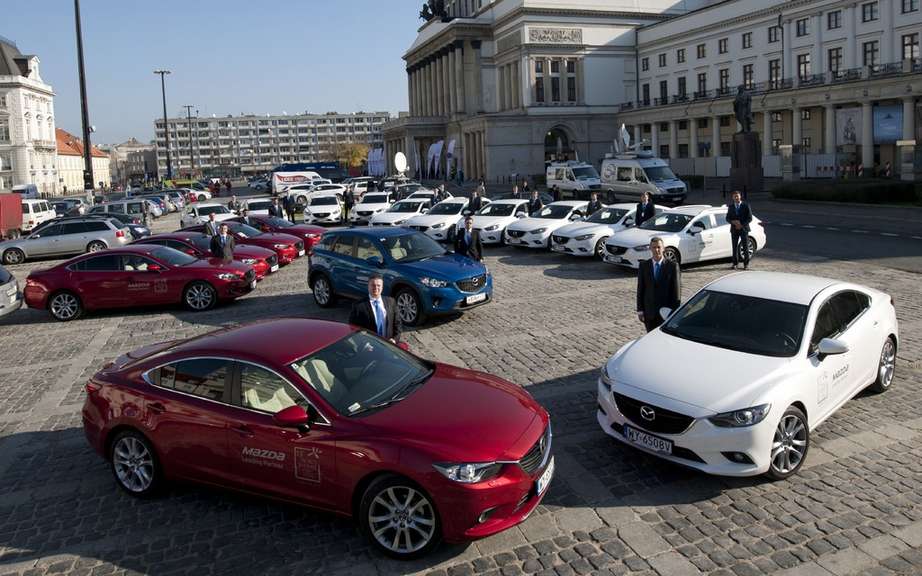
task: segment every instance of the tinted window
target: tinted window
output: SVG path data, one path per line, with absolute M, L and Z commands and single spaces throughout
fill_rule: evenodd
M 67 223 L 61 224 L 61 234 L 82 234 L 87 231 L 85 223 L 79 222 L 71 222 Z
M 156 381 L 161 386 L 204 398 L 217 401 L 224 401 L 225 382 L 228 371 L 228 361 L 216 359 L 197 359 L 183 361 L 161 367 Z
M 124 204 L 115 204 L 107 206 L 108 211 L 113 213 L 124 214 L 126 213 Z
M 671 232 L 679 232 L 688 224 L 692 217 L 686 214 L 665 213 L 646 221 L 640 227 L 641 229 Z
M 108 226 L 105 222 L 95 221 L 83 222 L 83 225 L 87 232 L 103 232 L 112 230 Z M 120 223 L 116 223 L 116 227 L 123 227 Z
M 361 260 L 367 260 L 373 257 L 383 261 L 382 255 L 378 247 L 369 239 L 365 237 L 358 237 L 356 245 L 356 257 Z
M 31 213 L 31 208 L 30 204 L 26 203 L 22 203 L 21 206 L 23 214 L 24 213 Z
M 625 182 L 629 182 L 633 180 L 633 169 L 630 167 L 617 167 L 617 175 L 616 177 L 617 181 Z
M 80 262 L 76 265 L 75 269 L 83 271 L 115 271 L 119 269 L 120 265 L 118 257 L 114 255 L 103 255 L 87 259 Z
M 130 203 L 126 205 L 128 214 L 143 214 L 143 208 L 144 204 L 140 202 L 135 203 Z
M 57 236 L 61 234 L 62 226 L 63 225 L 57 224 L 39 230 L 35 233 L 42 237 L 46 237 Z
M 339 236 L 333 245 L 332 250 L 336 254 L 353 257 L 353 242 L 354 238 L 350 236 Z
M 818 312 L 814 329 L 811 339 L 811 352 L 823 338 L 830 338 L 835 336 L 838 332 L 838 323 L 836 319 L 835 311 L 830 300 L 822 305 Z
M 692 228 L 704 229 L 708 229 L 712 227 L 712 220 L 710 215 L 706 215 L 696 219 L 692 224 Z
M 310 405 L 294 387 L 276 374 L 260 367 L 247 364 L 241 364 L 240 385 L 240 402 L 243 407 L 273 414 L 291 406 L 298 405 L 308 410 Z
M 143 272 L 147 271 L 150 265 L 154 264 L 153 261 L 145 257 L 138 255 L 129 254 L 121 256 L 121 270 L 126 271 L 133 271 Z
M 5 284 L 13 280 L 13 276 L 6 269 L 0 266 L 0 284 Z
M 171 266 L 183 266 L 198 260 L 194 257 L 169 247 L 163 247 L 161 248 L 157 248 L 151 251 L 151 255 L 155 258 Z

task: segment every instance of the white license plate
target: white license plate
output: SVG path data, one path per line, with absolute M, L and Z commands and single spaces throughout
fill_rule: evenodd
M 270 268 L 270 272 L 273 273 L 279 270 L 279 266 L 277 263 L 276 265 L 272 265 Z
M 487 293 L 481 293 L 470 296 L 466 297 L 465 303 L 471 304 L 483 301 L 487 298 Z
M 251 290 L 256 288 L 257 284 L 257 282 L 256 280 L 252 280 L 250 284 L 250 288 Z
M 298 254 L 299 257 L 304 256 L 305 252 L 303 249 L 299 251 Z
M 555 465 L 554 457 L 552 457 L 546 469 L 536 483 L 536 492 L 538 495 L 542 494 L 549 485 L 554 473 Z
M 667 454 L 671 454 L 673 445 L 671 441 L 639 431 L 625 424 L 624 429 L 624 436 L 631 442 L 657 452 Z

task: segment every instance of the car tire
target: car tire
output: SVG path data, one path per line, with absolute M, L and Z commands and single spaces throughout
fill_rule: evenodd
M 432 551 L 441 542 L 441 528 L 439 516 L 432 499 L 416 484 L 403 477 L 392 475 L 386 475 L 377 478 L 367 487 L 360 500 L 358 523 L 361 531 L 374 547 L 390 557 L 405 560 L 421 557 Z
M 748 246 L 750 261 L 755 252 L 757 248 L 757 244 L 755 240 L 750 236 L 747 241 Z M 737 255 L 740 262 L 744 262 L 744 256 L 742 251 L 744 246 L 740 242 L 738 249 L 738 253 Z
M 135 497 L 144 498 L 155 495 L 159 490 L 163 482 L 163 473 L 156 454 L 150 442 L 141 434 L 133 430 L 124 430 L 116 435 L 110 444 L 109 455 L 110 465 L 117 484 L 125 492 Z
M 206 196 L 202 194 L 200 194 L 197 196 L 197 200 L 200 202 L 202 202 L 206 200 Z
M 770 455 L 770 465 L 766 475 L 773 480 L 783 480 L 796 473 L 806 459 L 809 448 L 809 429 L 806 416 L 797 406 L 790 405 L 784 412 L 775 429 Z
M 608 239 L 608 237 L 603 237 L 596 243 L 594 251 L 593 256 L 600 259 L 604 257 L 605 246 Z
M 667 247 L 664 251 L 664 260 L 674 262 L 678 265 L 681 265 L 681 255 L 677 249 L 673 247 Z
M 874 382 L 870 385 L 869 389 L 873 392 L 878 393 L 882 393 L 889 389 L 891 385 L 895 370 L 896 356 L 896 345 L 893 337 L 888 337 L 882 347 L 878 365 L 877 376 Z
M 334 304 L 336 297 L 331 283 L 326 274 L 317 274 L 314 278 L 311 287 L 314 299 L 318 306 L 322 308 L 328 308 Z
M 17 248 L 11 248 L 4 251 L 2 259 L 3 263 L 7 265 L 13 265 L 23 263 L 25 260 L 25 254 L 21 249 Z
M 60 291 L 52 295 L 48 302 L 48 308 L 49 312 L 54 319 L 62 322 L 66 322 L 78 319 L 82 316 L 84 309 L 79 296 L 69 291 Z
M 422 309 L 421 301 L 417 293 L 413 290 L 409 288 L 401 288 L 396 293 L 397 311 L 403 324 L 407 326 L 416 326 L 422 323 L 424 315 Z
M 86 248 L 87 253 L 99 252 L 99 251 L 107 249 L 108 247 L 104 242 L 96 240 L 89 243 Z
M 190 309 L 198 312 L 205 311 L 215 306 L 217 302 L 217 293 L 214 287 L 210 283 L 203 281 L 193 281 L 183 290 L 183 303 Z

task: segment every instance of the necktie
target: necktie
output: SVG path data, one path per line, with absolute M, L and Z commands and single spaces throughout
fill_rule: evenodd
M 656 281 L 658 281 L 660 270 L 660 264 L 656 262 L 654 262 L 654 270 L 653 268 L 655 282 Z
M 381 337 L 385 337 L 385 323 L 384 312 L 380 299 L 376 299 L 372 301 L 375 308 L 376 324 L 377 334 Z
M 465 243 L 466 243 L 469 248 L 471 244 L 471 236 L 470 232 L 466 232 L 465 235 Z

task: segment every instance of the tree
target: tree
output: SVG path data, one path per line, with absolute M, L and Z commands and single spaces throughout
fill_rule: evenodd
M 344 143 L 335 143 L 332 150 L 334 159 L 338 161 L 341 166 L 348 168 L 360 167 L 367 159 L 369 149 L 368 145 L 359 143 Z

